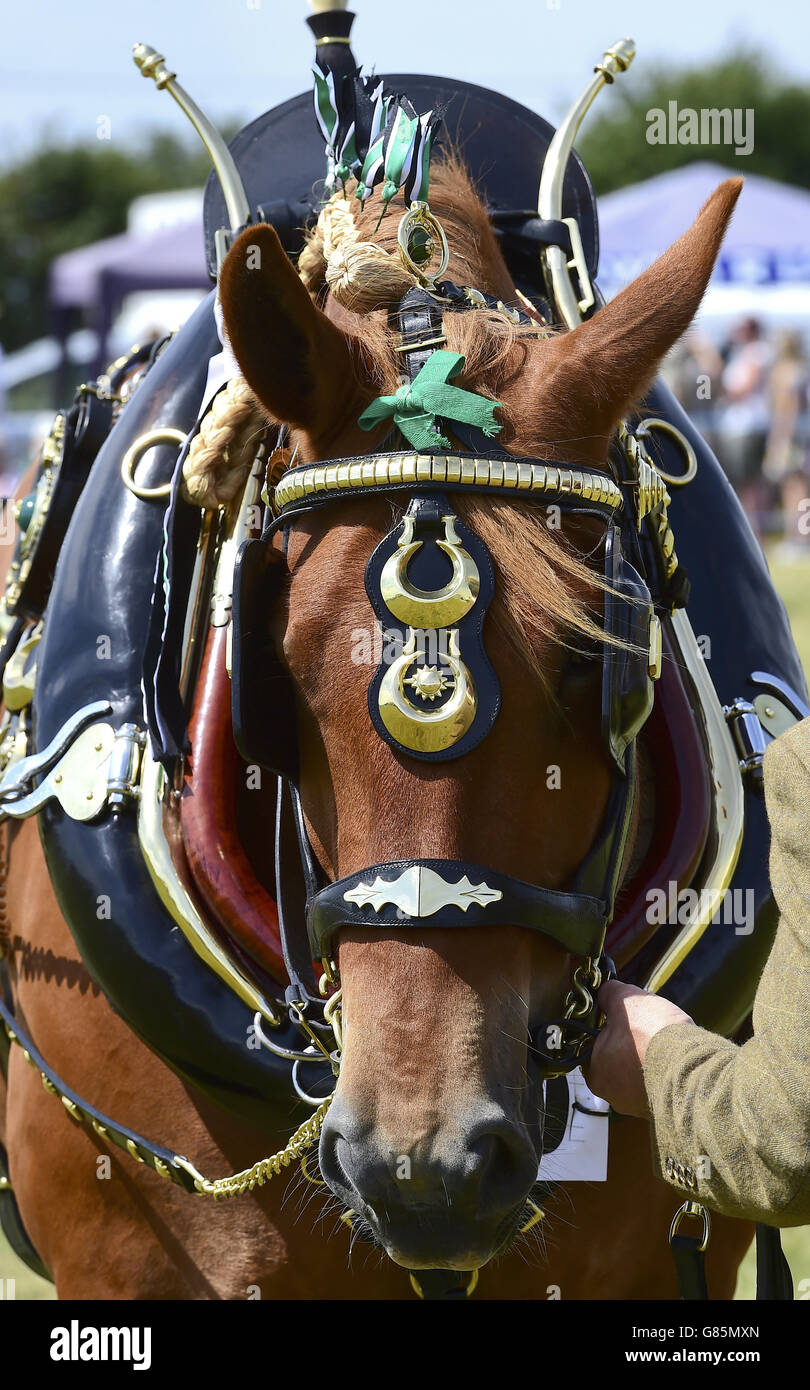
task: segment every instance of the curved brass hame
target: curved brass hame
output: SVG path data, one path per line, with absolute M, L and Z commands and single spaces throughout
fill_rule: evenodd
M 251 1011 L 272 1028 L 280 1026 L 281 1018 L 271 1002 L 228 954 L 192 899 L 175 866 L 163 819 L 164 798 L 168 788 L 168 781 L 162 765 L 154 759 L 148 741 L 143 753 L 140 795 L 138 801 L 138 838 L 145 863 L 160 900 L 195 952 L 243 1002 Z
M 702 713 L 712 785 L 713 823 L 713 847 L 701 872 L 699 908 L 681 929 L 641 983 L 648 992 L 658 993 L 690 952 L 711 923 L 717 904 L 732 884 L 742 844 L 745 819 L 745 797 L 738 755 L 731 732 L 686 611 L 680 608 L 670 616 L 670 629 L 676 645 L 675 658 L 688 675 L 695 693 L 697 705 Z
M 231 230 L 235 231 L 250 220 L 251 209 L 238 168 L 229 149 L 218 130 L 177 80 L 177 76 L 167 65 L 165 58 L 149 45 L 137 42 L 133 47 L 133 60 L 145 78 L 154 80 L 158 90 L 166 90 L 185 114 L 205 145 L 221 187 Z
M 561 122 L 548 147 L 541 174 L 538 198 L 538 213 L 541 219 L 563 220 L 571 233 L 573 257 L 569 262 L 567 254 L 560 246 L 547 245 L 542 252 L 548 270 L 557 310 L 567 329 L 575 328 L 581 322 L 583 314 L 596 302 L 589 276 L 578 224 L 575 218 L 563 218 L 563 185 L 576 137 L 583 119 L 599 91 L 628 69 L 635 55 L 635 44 L 631 38 L 617 40 L 594 68 L 595 75 Z M 580 284 L 580 294 L 575 289 L 571 280 L 570 270 L 576 270 Z

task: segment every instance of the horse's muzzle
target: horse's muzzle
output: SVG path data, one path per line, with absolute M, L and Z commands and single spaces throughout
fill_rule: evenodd
M 537 1156 L 527 1131 L 496 1106 L 463 1117 L 409 1143 L 396 1143 L 376 1128 L 360 1125 L 349 1106 L 336 1099 L 326 1116 L 320 1144 L 320 1171 L 334 1195 L 368 1223 L 375 1238 L 393 1261 L 410 1269 L 441 1268 L 475 1270 L 506 1248 L 514 1235 L 537 1171 Z

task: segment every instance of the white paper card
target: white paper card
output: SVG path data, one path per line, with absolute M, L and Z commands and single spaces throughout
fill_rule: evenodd
M 609 1104 L 592 1094 L 578 1067 L 568 1075 L 569 1105 L 564 1138 L 553 1152 L 543 1156 L 538 1169 L 538 1180 L 559 1182 L 582 1181 L 605 1181 L 607 1176 Z

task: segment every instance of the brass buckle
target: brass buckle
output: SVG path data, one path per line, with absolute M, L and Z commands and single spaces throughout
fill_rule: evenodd
M 701 1240 L 696 1249 L 701 1253 L 706 1251 L 711 1231 L 711 1218 L 708 1209 L 698 1202 L 688 1200 L 676 1211 L 670 1227 L 669 1238 L 670 1243 L 678 1233 L 682 1221 L 689 1218 L 700 1219 L 702 1223 L 702 1231 Z
M 432 337 L 423 339 L 406 340 L 403 338 L 399 344 L 394 346 L 393 350 L 397 353 L 406 353 L 414 351 L 425 350 L 431 347 L 436 347 L 443 343 L 446 343 L 446 336 L 442 333 Z

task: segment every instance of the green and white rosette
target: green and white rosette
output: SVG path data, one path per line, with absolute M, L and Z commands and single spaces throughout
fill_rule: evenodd
M 327 195 L 331 195 L 338 183 L 344 186 L 349 178 L 359 174 L 361 162 L 357 147 L 357 133 L 354 112 L 354 84 L 342 83 L 343 92 L 348 87 L 351 97 L 351 110 L 341 109 L 343 103 L 338 98 L 334 75 L 330 69 L 324 70 L 317 66 L 312 68 L 314 79 L 314 106 L 317 123 L 324 138 L 327 161 L 327 170 L 325 182 Z M 382 84 L 379 83 L 379 94 L 382 99 Z
M 419 115 L 405 95 L 384 94 L 383 83 L 360 75 L 350 80 L 344 77 L 336 80 L 333 72 L 316 65 L 313 69 L 315 116 L 324 139 L 327 163 L 326 193 L 329 197 L 340 183 L 343 187 L 352 175 L 358 179 L 356 197 L 364 203 L 378 185 L 382 184 L 383 215 L 398 191 L 402 188 L 407 205 L 428 199 L 430 149 L 440 117 L 432 111 Z
M 400 188 L 408 205 L 416 201 L 427 201 L 429 184 L 429 166 L 432 143 L 436 127 L 440 118 L 431 112 L 418 115 L 404 98 L 387 98 L 389 122 L 370 148 L 362 166 L 356 196 L 364 202 L 378 183 L 382 182 L 382 217 Z

